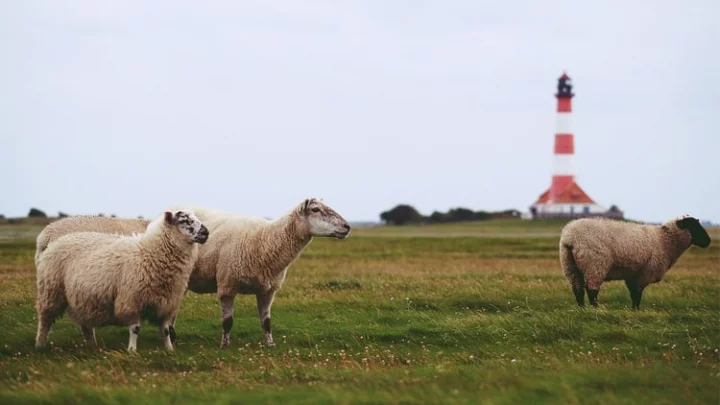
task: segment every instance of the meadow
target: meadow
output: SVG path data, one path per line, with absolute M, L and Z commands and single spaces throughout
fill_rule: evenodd
M 100 351 L 86 349 L 79 328 L 66 318 L 59 321 L 51 334 L 52 347 L 41 352 L 33 349 L 36 329 L 35 301 L 34 236 L 41 228 L 0 226 L 0 279 L 0 404 L 120 403 L 267 403 L 508 404 L 531 403 L 598 404 L 602 403 L 717 404 L 720 398 L 720 231 L 712 230 L 713 244 L 709 249 L 690 248 L 661 282 L 646 288 L 641 311 L 631 311 L 629 294 L 622 282 L 606 283 L 600 292 L 600 308 L 578 308 L 560 269 L 557 250 L 560 222 L 491 221 L 459 225 L 357 229 L 344 241 L 316 239 L 290 269 L 288 279 L 273 305 L 273 331 L 277 346 L 264 348 L 253 296 L 238 296 L 230 349 L 220 350 L 220 311 L 214 295 L 187 294 L 177 324 L 180 343 L 175 353 L 164 352 L 158 331 L 148 325 L 141 330 L 137 354 L 126 353 L 128 335 L 126 327 L 108 327 L 97 330 Z

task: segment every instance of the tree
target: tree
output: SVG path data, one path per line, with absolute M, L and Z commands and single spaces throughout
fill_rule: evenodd
M 28 217 L 40 217 L 44 218 L 48 216 L 42 211 L 36 208 L 31 208 L 28 214 Z
M 430 216 L 429 219 L 430 222 L 437 223 L 447 222 L 447 214 L 438 211 L 434 211 Z
M 379 215 L 381 220 L 390 225 L 402 225 L 417 222 L 421 222 L 423 219 L 422 215 L 412 206 L 404 204 L 400 204 L 388 211 L 383 212 Z
M 474 218 L 475 214 L 472 210 L 466 208 L 458 207 L 459 208 L 450 209 L 447 215 L 449 218 L 449 220 L 453 222 L 470 221 Z
M 69 214 L 65 213 L 66 212 L 59 211 L 58 213 L 58 217 L 61 218 L 69 217 Z

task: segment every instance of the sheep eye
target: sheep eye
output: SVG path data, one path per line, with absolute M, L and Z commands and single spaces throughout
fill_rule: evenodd
M 320 209 L 316 207 L 312 208 L 311 211 L 315 213 L 320 212 Z

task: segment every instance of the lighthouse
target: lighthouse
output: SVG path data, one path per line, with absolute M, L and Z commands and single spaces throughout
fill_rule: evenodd
M 576 181 L 574 163 L 575 149 L 574 134 L 572 128 L 572 100 L 574 96 L 572 82 L 568 74 L 564 73 L 558 80 L 556 97 L 557 101 L 556 130 L 554 140 L 552 175 L 551 186 L 529 207 L 533 218 L 572 218 L 593 216 L 614 217 L 622 217 L 623 213 L 616 208 L 608 210 L 597 204 L 579 186 Z

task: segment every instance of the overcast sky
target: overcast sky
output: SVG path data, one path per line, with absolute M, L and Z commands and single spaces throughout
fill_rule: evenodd
M 378 213 L 400 203 L 410 203 L 426 214 L 458 206 L 488 210 L 515 208 L 524 211 L 550 185 L 556 104 L 556 80 L 564 70 L 573 78 L 576 96 L 573 101 L 577 181 L 600 205 L 617 204 L 632 219 L 663 221 L 685 213 L 720 223 L 720 24 L 720 1 L 619 1 L 593 2 L 371 1 L 237 1 L 215 2 L 151 1 L 0 1 L 0 214 L 23 217 L 32 205 L 54 215 L 59 210 L 74 214 L 156 215 L 167 205 L 188 202 L 252 215 L 277 217 L 307 197 L 321 197 L 349 220 L 378 220 Z

